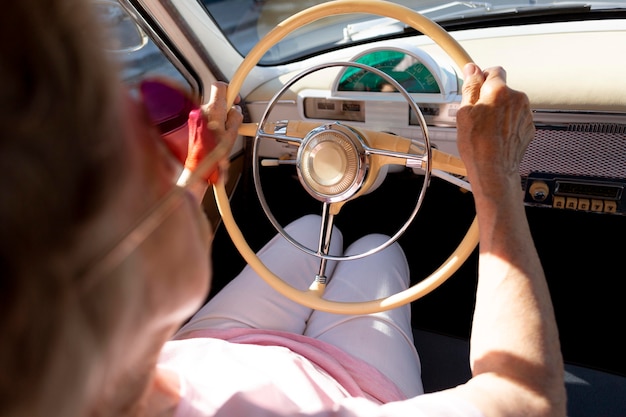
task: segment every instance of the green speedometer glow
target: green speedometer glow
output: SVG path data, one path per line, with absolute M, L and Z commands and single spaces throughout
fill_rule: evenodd
M 410 93 L 440 93 L 440 88 L 434 76 L 417 58 L 402 51 L 390 50 L 381 50 L 368 53 L 358 58 L 356 62 L 373 67 L 387 74 L 396 81 Z M 338 87 L 338 91 L 360 91 L 383 92 L 395 91 L 387 81 L 375 74 L 355 67 L 348 67 L 341 77 Z

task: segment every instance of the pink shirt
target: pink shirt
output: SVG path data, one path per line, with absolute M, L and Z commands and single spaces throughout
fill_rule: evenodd
M 395 384 L 373 367 L 331 345 L 309 337 L 284 332 L 242 328 L 238 329 L 197 331 L 185 334 L 183 338 L 165 343 L 158 366 L 171 370 L 179 375 L 181 386 L 181 400 L 175 417 L 218 416 L 276 416 L 293 414 L 324 416 L 373 415 L 423 415 L 448 415 L 482 416 L 473 406 L 448 393 L 430 394 L 416 397 L 407 401 Z

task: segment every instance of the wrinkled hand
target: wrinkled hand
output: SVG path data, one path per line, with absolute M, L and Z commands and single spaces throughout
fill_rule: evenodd
M 470 182 L 474 191 L 488 194 L 501 192 L 503 188 L 515 183 L 519 184 L 519 166 L 527 146 L 533 138 L 535 131 L 528 98 L 524 93 L 509 88 L 506 84 L 506 73 L 502 68 L 496 67 L 481 71 L 475 64 L 471 63 L 464 67 L 464 82 L 461 106 L 457 114 L 458 146 L 460 155 L 466 166 Z
M 188 151 L 185 163 L 185 168 L 193 172 L 204 158 L 214 149 L 217 143 L 226 141 L 231 148 L 238 134 L 238 129 L 243 119 L 241 109 L 236 105 L 227 110 L 226 105 L 227 83 L 217 82 L 212 84 L 212 86 L 208 103 L 200 109 L 194 110 L 189 114 L 189 138 Z M 203 178 L 211 183 L 215 183 L 218 179 L 221 171 L 225 173 L 228 166 L 228 159 L 223 159 L 220 163 L 219 169 L 203 174 Z

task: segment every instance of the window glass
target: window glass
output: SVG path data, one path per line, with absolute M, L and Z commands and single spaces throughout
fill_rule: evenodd
M 146 35 L 126 12 L 117 2 L 109 0 L 97 0 L 94 2 L 97 15 L 101 20 L 107 33 L 107 50 L 116 61 L 120 64 L 122 81 L 133 84 L 147 77 L 160 77 L 170 79 L 191 90 L 189 83 L 164 52 Z
M 156 45 L 152 40 L 148 38 L 147 43 L 138 50 L 122 52 L 115 52 L 114 55 L 121 65 L 121 76 L 124 81 L 132 83 L 147 77 L 163 77 L 175 80 L 179 83 L 188 86 L 188 82 L 178 69 L 172 63 L 164 53 Z

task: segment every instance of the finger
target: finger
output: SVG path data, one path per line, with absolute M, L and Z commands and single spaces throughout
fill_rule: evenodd
M 227 118 L 225 125 L 226 130 L 228 131 L 232 129 L 238 130 L 240 125 L 243 120 L 243 116 L 241 108 L 239 105 L 234 105 L 228 113 Z
M 473 63 L 467 63 L 463 69 L 464 75 L 461 106 L 470 105 L 475 104 L 480 96 L 480 90 L 485 79 L 483 73 L 477 65 Z
M 485 81 L 490 80 L 503 81 L 501 82 L 506 83 L 506 71 L 501 67 L 493 67 L 486 69 L 484 72 L 485 77 Z
M 203 114 L 207 121 L 207 128 L 212 131 L 219 131 L 224 129 L 224 123 L 227 116 L 226 99 L 226 86 L 224 83 L 216 82 L 211 85 L 208 103 L 202 106 Z
M 224 88 L 219 82 L 215 82 L 211 84 L 211 87 L 209 97 L 209 103 L 214 103 L 218 101 L 224 97 L 224 91 L 223 93 Z
M 208 113 L 216 111 L 220 111 L 222 115 L 226 113 L 226 99 L 227 85 L 222 82 L 215 82 L 211 84 L 208 103 L 203 106 L 204 110 Z

